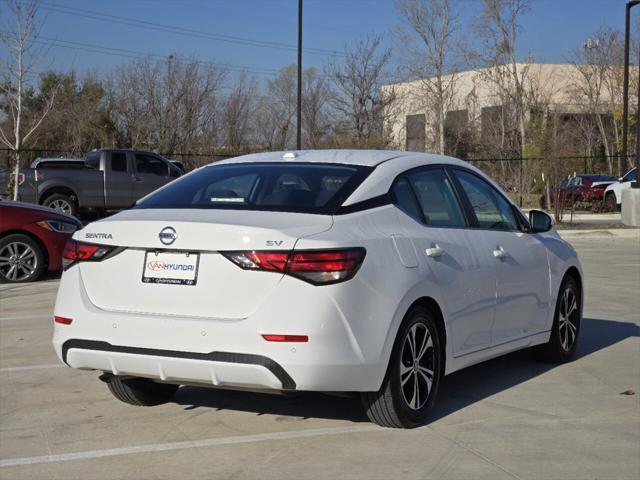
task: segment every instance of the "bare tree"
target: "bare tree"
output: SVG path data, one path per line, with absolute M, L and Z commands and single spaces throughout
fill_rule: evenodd
M 3 77 L 0 84 L 4 114 L 11 118 L 11 132 L 0 126 L 0 141 L 15 153 L 15 165 L 13 179 L 13 198 L 17 200 L 18 190 L 18 174 L 20 166 L 20 156 L 23 146 L 40 126 L 53 107 L 56 91 L 56 87 L 52 89 L 49 97 L 45 99 L 40 111 L 34 112 L 27 118 L 24 104 L 25 98 L 29 91 L 29 79 L 35 75 L 35 69 L 38 64 L 46 55 L 48 48 L 38 40 L 42 24 L 38 19 L 38 2 L 34 0 L 27 3 L 17 0 L 5 0 L 5 4 L 12 17 L 13 23 L 8 23 L 2 30 L 0 34 L 0 43 L 6 47 L 7 53 L 7 58 L 0 59 L 0 68 L 3 72 Z
M 221 93 L 227 70 L 204 64 L 195 59 L 185 60 L 170 55 L 165 61 L 159 61 L 148 58 L 137 60 L 130 64 L 117 69 L 110 82 L 109 108 L 113 119 L 121 135 L 123 142 L 134 148 L 147 148 L 170 154 L 216 144 L 215 134 L 219 129 L 222 99 Z
M 401 53 L 404 58 L 403 68 L 412 77 L 418 79 L 420 89 L 418 101 L 423 104 L 425 112 L 434 115 L 435 149 L 440 154 L 445 154 L 445 123 L 446 115 L 452 101 L 457 77 L 455 73 L 458 38 L 459 23 L 450 0 L 396 0 L 396 7 L 409 31 L 399 30 L 398 35 L 402 43 Z
M 327 110 L 327 105 L 332 97 L 332 93 L 329 87 L 327 79 L 314 68 L 309 68 L 304 71 L 303 79 L 302 106 L 302 127 L 305 138 L 305 147 L 314 149 L 319 147 L 323 139 L 329 131 L 331 123 Z
M 280 70 L 274 78 L 267 81 L 265 95 L 258 98 L 258 105 L 256 117 L 254 122 L 258 141 L 270 150 L 281 150 L 290 145 L 292 138 L 292 128 L 296 110 L 296 65 L 289 65 Z
M 338 127 L 341 132 L 350 136 L 358 147 L 371 147 L 382 146 L 386 144 L 384 136 L 384 117 L 386 107 L 395 100 L 393 95 L 381 95 L 381 84 L 390 60 L 391 54 L 391 49 L 381 49 L 382 36 L 376 35 L 366 37 L 358 42 L 353 47 L 345 46 L 345 59 L 340 63 L 335 59 L 329 62 L 326 68 L 326 73 L 331 79 L 335 88 L 335 94 L 332 101 L 332 106 L 342 117 L 342 127 Z
M 503 108 L 512 108 L 519 135 L 519 148 L 520 156 L 524 158 L 527 138 L 527 110 L 525 90 L 525 84 L 529 68 L 525 65 L 518 65 L 516 51 L 520 17 L 530 9 L 528 0 L 484 0 L 483 10 L 478 21 L 478 32 L 482 40 L 482 50 L 476 52 L 477 56 L 487 68 L 483 72 L 483 76 L 488 80 L 494 83 L 503 102 Z
M 241 73 L 232 90 L 225 100 L 223 110 L 223 130 L 224 146 L 229 149 L 231 153 L 236 154 L 242 153 L 250 144 L 251 126 L 252 114 L 256 91 L 255 82 L 244 73 Z

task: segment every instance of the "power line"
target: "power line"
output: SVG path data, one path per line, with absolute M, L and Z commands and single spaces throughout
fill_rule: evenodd
M 110 47 L 82 42 L 78 42 L 42 36 L 40 36 L 32 41 L 36 43 L 61 48 L 108 55 L 126 58 L 135 59 L 156 58 L 154 59 L 165 60 L 172 56 L 172 60 L 178 62 L 184 62 L 188 60 L 169 54 L 161 54 L 137 51 L 129 49 L 114 47 Z M 277 76 L 280 72 L 280 69 L 275 69 L 260 67 L 252 67 L 234 64 L 194 59 L 197 63 L 239 72 L 246 72 L 269 77 Z M 323 78 L 333 78 L 333 77 L 318 73 L 318 77 Z M 0 30 L 0 34 L 11 32 Z
M 159 31 L 178 35 L 209 39 L 249 46 L 274 49 L 292 52 L 296 52 L 296 47 L 292 45 L 274 42 L 265 41 L 212 33 L 203 31 L 142 20 L 132 18 L 101 13 L 83 9 L 66 7 L 58 4 L 42 1 L 39 5 L 44 9 L 58 13 L 112 23 L 116 23 Z M 345 56 L 342 53 L 326 49 L 314 48 L 308 48 L 304 50 L 309 54 L 331 56 Z

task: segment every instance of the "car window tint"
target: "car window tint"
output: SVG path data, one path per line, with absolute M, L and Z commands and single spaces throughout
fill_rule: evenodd
M 206 189 L 202 197 L 193 199 L 197 203 L 214 203 L 218 202 L 227 203 L 236 203 L 243 204 L 247 203 L 253 188 L 258 178 L 257 174 L 242 174 L 227 178 L 211 183 Z
M 423 218 L 421 212 L 414 194 L 411 190 L 408 180 L 404 177 L 402 177 L 396 181 L 392 189 L 395 200 L 395 205 L 408 215 L 418 221 L 422 222 Z
M 340 205 L 370 171 L 369 167 L 353 166 L 340 166 L 331 164 L 275 163 L 266 164 L 250 163 L 222 165 L 208 167 L 172 182 L 169 186 L 157 192 L 138 204 L 138 208 L 208 208 L 302 212 L 327 214 L 335 212 Z
M 623 178 L 622 182 L 635 181 L 637 178 L 637 169 L 634 169 L 627 173 Z
M 136 154 L 135 157 L 136 167 L 136 171 L 142 174 L 146 173 L 151 174 L 162 176 L 168 176 L 168 166 L 164 161 L 157 157 L 151 155 L 141 154 Z
M 88 168 L 99 170 L 100 166 L 100 153 L 88 153 L 85 159 L 85 166 Z
M 515 230 L 519 228 L 512 207 L 497 190 L 479 177 L 471 173 L 460 170 L 455 170 L 455 173 L 466 195 L 470 202 L 479 223 L 480 227 L 489 229 L 506 230 Z
M 120 152 L 113 152 L 111 155 L 111 170 L 115 172 L 127 172 L 127 162 L 126 153 Z
M 462 211 L 449 180 L 442 169 L 429 169 L 410 174 L 408 177 L 418 198 L 419 205 L 422 211 L 427 225 L 445 227 L 460 227 L 465 226 L 464 217 Z

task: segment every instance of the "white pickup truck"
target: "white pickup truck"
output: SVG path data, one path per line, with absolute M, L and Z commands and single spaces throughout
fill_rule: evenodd
M 607 187 L 604 194 L 604 201 L 609 211 L 613 211 L 620 209 L 622 200 L 622 191 L 632 187 L 633 183 L 637 182 L 637 169 L 635 166 L 616 182 Z

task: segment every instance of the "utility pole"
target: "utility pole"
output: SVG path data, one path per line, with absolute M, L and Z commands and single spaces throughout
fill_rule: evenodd
M 302 109 L 302 34 L 303 0 L 298 0 L 298 48 L 297 71 L 297 112 L 296 135 L 296 149 L 301 150 L 301 131 Z
M 624 55 L 623 89 L 623 122 L 622 155 L 626 163 L 628 156 L 628 130 L 629 100 L 629 59 L 630 37 L 630 12 L 631 8 L 639 4 L 640 4 L 640 0 L 631 0 L 627 2 L 625 9 L 625 32 Z M 636 167 L 640 166 L 638 158 L 640 153 L 636 149 Z M 635 182 L 635 185 L 631 184 L 636 188 L 640 187 L 640 182 Z M 619 170 L 617 175 L 621 175 L 622 172 Z

